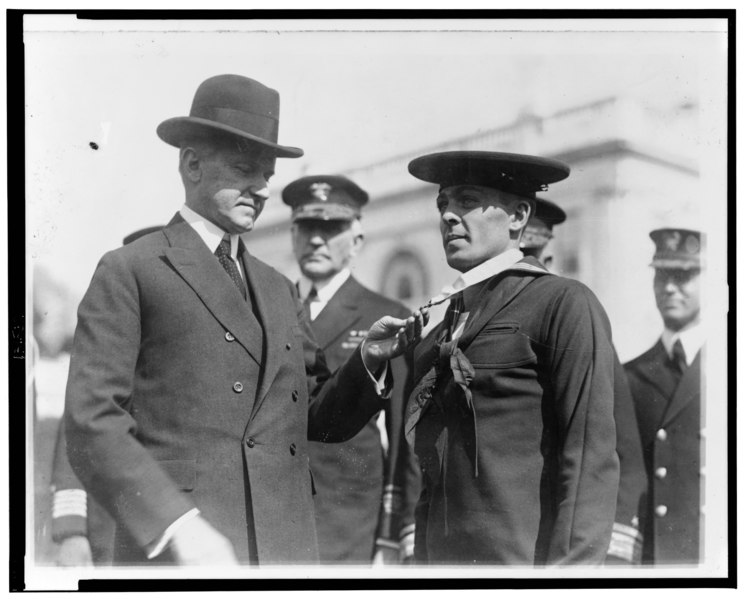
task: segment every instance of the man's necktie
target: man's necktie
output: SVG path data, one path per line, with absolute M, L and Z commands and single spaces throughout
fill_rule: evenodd
M 673 346 L 672 351 L 672 360 L 679 373 L 683 374 L 687 367 L 686 355 L 681 340 L 677 339 Z
M 240 274 L 237 265 L 230 255 L 230 236 L 224 236 L 215 252 L 215 254 L 221 264 L 231 279 L 239 289 L 245 300 L 247 297 L 246 287 Z
M 309 322 L 313 320 L 311 314 L 310 307 L 312 303 L 317 300 L 318 294 L 315 286 L 312 286 L 307 296 L 303 302 L 304 309 Z

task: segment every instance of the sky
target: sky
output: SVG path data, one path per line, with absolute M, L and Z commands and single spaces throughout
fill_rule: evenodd
M 237 73 L 256 79 L 281 92 L 280 143 L 304 148 L 303 159 L 279 159 L 264 220 L 287 209 L 278 198 L 284 185 L 305 173 L 334 173 L 509 123 L 527 111 L 543 115 L 622 92 L 661 108 L 697 98 L 702 86 L 700 61 L 723 54 L 722 35 L 712 31 L 716 23 L 624 20 L 570 21 L 338 21 L 207 22 L 149 21 L 77 22 L 69 16 L 45 16 L 27 21 L 26 54 L 28 253 L 33 262 L 57 274 L 79 300 L 102 253 L 119 245 L 126 234 L 144 226 L 166 223 L 184 200 L 177 169 L 177 151 L 158 139 L 154 132 L 161 120 L 187 114 L 195 89 L 205 79 L 218 73 Z

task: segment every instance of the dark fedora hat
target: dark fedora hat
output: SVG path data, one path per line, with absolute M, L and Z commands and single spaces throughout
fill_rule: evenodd
M 569 176 L 570 167 L 560 161 L 530 155 L 484 151 L 449 151 L 425 155 L 412 160 L 408 166 L 409 172 L 415 177 L 428 182 L 440 184 L 441 188 L 450 186 L 468 184 L 489 187 L 531 199 L 535 199 L 537 191 L 545 191 L 548 184 L 562 180 Z
M 279 124 L 279 92 L 249 78 L 237 75 L 226 74 L 212 77 L 204 81 L 197 90 L 188 117 L 175 117 L 162 122 L 157 129 L 158 136 L 168 144 L 178 147 L 184 139 L 219 132 L 236 136 L 275 150 L 276 156 L 281 157 L 295 158 L 303 155 L 303 149 L 277 144 Z

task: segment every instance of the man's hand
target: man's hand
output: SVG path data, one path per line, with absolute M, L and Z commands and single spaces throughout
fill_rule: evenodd
M 420 340 L 422 331 L 428 320 L 429 314 L 427 310 L 418 310 L 405 320 L 387 316 L 382 317 L 371 326 L 362 347 L 362 352 L 364 363 L 370 372 L 375 373 L 383 363 L 402 354 L 406 349 Z
M 230 541 L 216 530 L 201 516 L 197 516 L 186 521 L 174 532 L 170 545 L 178 564 L 194 566 L 213 565 L 239 565 Z
M 74 535 L 66 538 L 60 543 L 56 558 L 56 564 L 61 567 L 89 567 L 93 565 L 91 548 L 87 537 L 80 535 Z

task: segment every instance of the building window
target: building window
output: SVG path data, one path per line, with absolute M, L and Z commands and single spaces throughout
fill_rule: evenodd
M 412 250 L 400 250 L 393 254 L 385 264 L 380 288 L 385 296 L 398 300 L 405 304 L 412 305 L 418 304 L 426 295 L 428 287 L 427 275 L 424 263 Z

